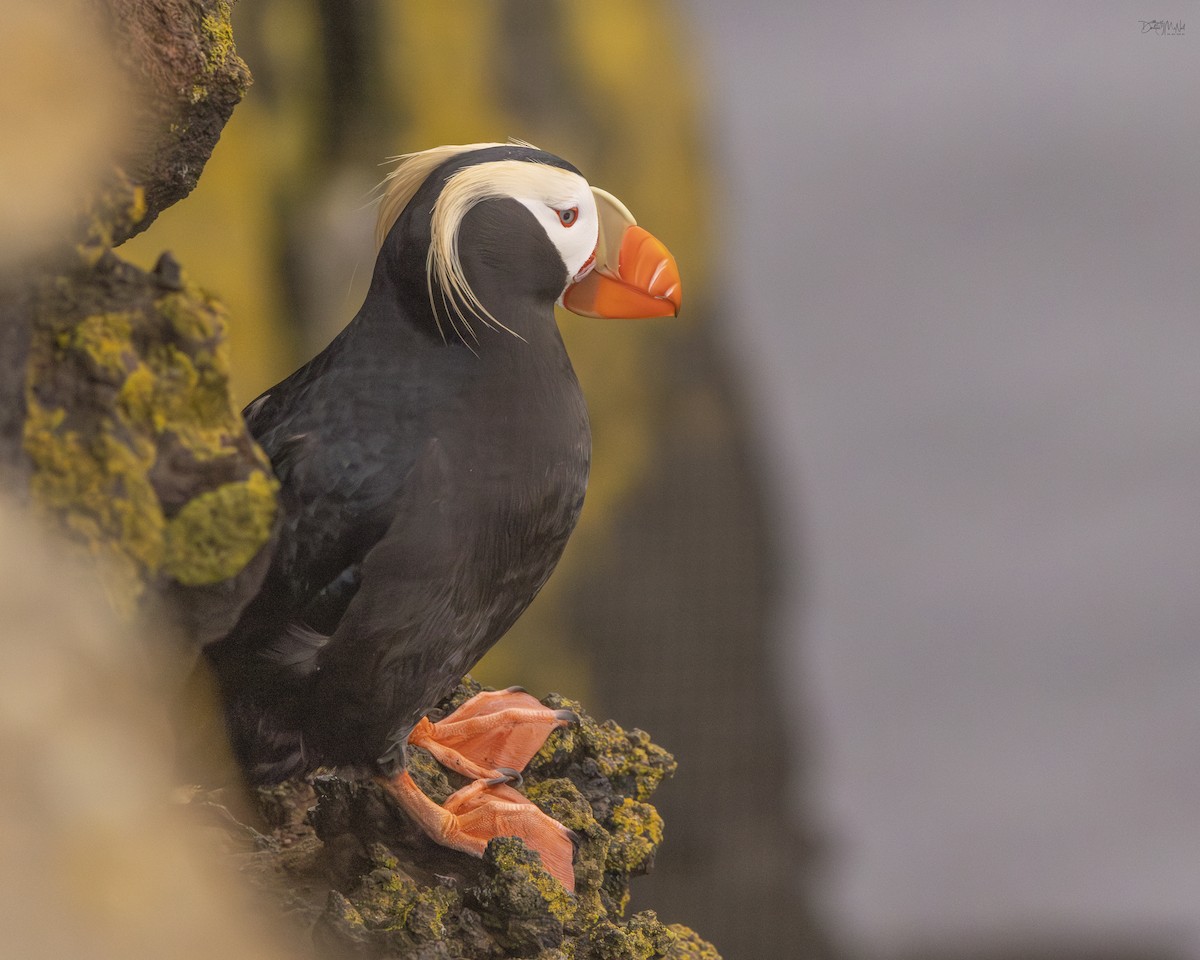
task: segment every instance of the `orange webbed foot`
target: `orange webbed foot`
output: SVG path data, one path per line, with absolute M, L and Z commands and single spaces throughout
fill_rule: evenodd
M 505 690 L 483 692 L 473 697 L 447 717 L 435 723 L 423 717 L 408 738 L 409 743 L 426 749 L 443 765 L 465 776 L 477 779 L 493 779 L 523 770 L 553 730 L 574 721 L 574 714 L 566 710 L 552 710 L 521 689 L 516 687 Z
M 444 806 L 438 806 L 419 789 L 406 770 L 392 779 L 378 778 L 380 782 L 430 838 L 444 846 L 480 857 L 493 837 L 516 836 L 541 855 L 544 867 L 570 892 L 574 893 L 574 877 L 573 866 L 575 842 L 572 832 L 547 815 L 521 794 L 501 780 L 477 780 L 461 789 L 448 798 Z
M 458 815 L 461 828 L 472 836 L 484 838 L 484 844 L 493 837 L 516 836 L 541 855 L 543 865 L 569 892 L 574 893 L 575 885 L 573 865 L 576 848 L 576 838 L 573 832 L 543 812 L 527 798 L 507 784 L 490 781 L 476 781 L 447 798 L 444 808 Z

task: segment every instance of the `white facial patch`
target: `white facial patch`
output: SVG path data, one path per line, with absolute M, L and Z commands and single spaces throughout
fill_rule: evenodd
M 454 288 L 453 277 L 441 274 L 436 259 L 448 267 L 457 264 L 457 234 L 463 218 L 474 205 L 486 199 L 510 198 L 518 201 L 533 213 L 558 251 L 567 269 L 564 285 L 578 273 L 595 250 L 599 228 L 595 200 L 588 184 L 580 175 L 561 168 L 519 160 L 502 160 L 472 165 L 462 169 L 448 179 L 434 206 L 431 227 L 431 253 L 435 258 L 434 271 L 439 280 L 451 279 L 450 286 Z M 569 224 L 563 221 L 568 212 L 570 216 Z
M 558 167 L 518 160 L 502 160 L 471 165 L 457 172 L 447 180 L 433 207 L 431 219 L 431 239 L 427 264 L 428 290 L 436 313 L 435 282 L 449 296 L 445 305 L 454 309 L 459 301 L 480 320 L 500 329 L 508 329 L 479 300 L 467 281 L 458 250 L 459 229 L 467 213 L 478 203 L 488 199 L 511 198 L 521 203 L 534 214 L 559 252 L 567 269 L 564 278 L 564 288 L 583 268 L 597 245 L 599 226 L 595 201 L 587 182 L 579 175 Z M 571 225 L 564 224 L 560 212 L 575 211 Z M 468 318 L 455 309 L 459 319 L 469 328 Z
M 469 314 L 495 328 L 508 330 L 481 302 L 468 283 L 459 254 L 459 231 L 466 214 L 478 203 L 489 199 L 510 198 L 518 201 L 533 214 L 557 250 L 565 266 L 564 287 L 590 271 L 600 231 L 596 200 L 587 182 L 577 173 L 542 163 L 510 159 L 475 164 L 462 168 L 447 179 L 432 208 L 427 273 L 428 294 L 436 317 L 446 316 L 459 337 L 459 323 L 471 335 Z M 457 154 L 499 145 L 474 144 L 464 146 L 446 147 L 406 156 L 387 180 L 376 236 L 380 243 L 425 178 L 444 161 Z

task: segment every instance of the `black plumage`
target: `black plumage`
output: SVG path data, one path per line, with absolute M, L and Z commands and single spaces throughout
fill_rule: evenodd
M 444 180 L 465 164 L 510 157 L 574 169 L 549 153 L 506 146 L 455 158 L 431 175 L 389 232 L 378 257 L 368 296 L 355 318 L 322 353 L 247 407 L 246 423 L 269 457 L 281 484 L 282 528 L 266 582 L 229 636 L 205 651 L 220 684 L 234 750 L 252 781 L 275 781 L 325 765 L 365 767 L 387 776 L 402 764 L 404 740 L 417 720 L 441 699 L 522 613 L 551 573 L 579 516 L 588 476 L 590 435 L 583 397 L 555 323 L 552 306 L 569 279 L 559 253 L 531 214 L 513 199 L 488 200 L 473 206 L 461 225 L 460 255 L 472 288 L 513 333 L 476 324 L 477 340 L 443 337 L 426 288 L 430 209 Z

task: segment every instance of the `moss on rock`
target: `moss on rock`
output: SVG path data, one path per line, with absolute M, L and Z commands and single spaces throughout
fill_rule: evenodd
M 667 956 L 675 941 L 675 935 L 660 922 L 653 911 L 645 911 L 634 915 L 625 925 L 603 920 L 586 931 L 583 947 L 590 960 L 660 960 Z
M 627 797 L 611 809 L 609 821 L 612 825 L 613 839 L 608 848 L 607 870 L 635 875 L 646 872 L 652 863 L 653 855 L 663 838 L 663 822 L 655 808 L 648 804 Z
M 486 928 L 493 933 L 499 946 L 511 955 L 522 956 L 561 945 L 565 935 L 564 923 L 575 915 L 575 907 L 568 893 L 543 867 L 539 856 L 515 838 L 496 838 L 489 843 L 483 858 L 485 870 L 477 883 L 467 889 L 471 904 L 479 910 Z
M 674 937 L 673 942 L 666 955 L 667 960 L 721 960 L 720 955 L 712 944 L 704 940 L 694 931 L 680 924 L 671 924 L 668 929 Z
M 239 576 L 269 541 L 276 515 L 276 484 L 230 397 L 223 307 L 201 291 L 184 284 L 176 266 L 166 258 L 157 273 L 144 273 L 107 252 L 93 264 L 89 255 L 38 285 L 26 381 L 24 447 L 32 465 L 30 488 L 34 504 L 89 552 L 107 560 L 111 591 L 118 607 L 131 612 L 148 589 L 208 586 Z
M 35 466 L 29 482 L 33 503 L 56 519 L 70 538 L 84 546 L 89 553 L 102 561 L 100 568 L 117 609 L 129 614 L 143 590 L 146 576 L 157 571 L 161 560 L 163 523 L 162 511 L 146 476 L 153 459 L 153 446 L 139 438 L 120 438 L 112 424 L 103 424 L 97 432 L 83 432 L 68 425 L 68 411 L 62 407 L 46 408 L 34 397 L 28 397 L 24 448 Z
M 249 563 L 270 537 L 276 509 L 276 483 L 262 471 L 254 471 L 246 480 L 225 484 L 212 491 L 202 493 L 191 499 L 167 525 L 165 531 L 163 573 L 187 587 L 214 584 L 233 577 Z
M 333 888 L 313 932 L 319 944 L 330 951 L 367 956 L 518 958 L 530 960 L 719 960 L 714 950 L 685 927 L 665 927 L 651 911 L 624 918 L 631 878 L 648 870 L 663 835 L 663 822 L 647 799 L 657 784 L 674 770 L 674 760 L 640 731 L 625 731 L 613 722 L 597 723 L 577 704 L 552 695 L 543 702 L 575 711 L 579 722 L 554 732 L 525 772 L 524 792 L 538 807 L 575 832 L 578 842 L 575 866 L 576 891 L 572 896 L 543 868 L 539 855 L 515 838 L 492 839 L 480 860 L 434 844 L 395 805 L 377 784 L 322 776 L 312 781 L 318 799 L 310 819 L 325 848 L 323 879 Z M 467 781 L 444 770 L 422 750 L 410 750 L 409 771 L 420 786 L 438 802 Z M 468 679 L 433 714 L 446 714 L 482 688 Z
M 134 181 L 122 166 L 114 166 L 104 184 L 86 198 L 76 234 L 80 245 L 78 249 L 82 259 L 89 266 L 96 265 L 116 239 L 135 234 L 141 228 L 149 213 L 144 187 Z
M 133 105 L 133 127 L 148 134 L 132 138 L 104 188 L 88 207 L 89 234 L 103 244 L 118 244 L 148 227 L 162 211 L 189 193 L 195 186 L 229 116 L 250 85 L 250 72 L 235 50 L 229 0 L 108 0 L 101 6 L 112 38 L 112 49 L 122 71 Z

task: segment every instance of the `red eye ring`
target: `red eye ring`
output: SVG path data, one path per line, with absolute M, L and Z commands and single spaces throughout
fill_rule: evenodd
M 561 224 L 567 228 L 572 226 L 578 221 L 578 207 L 573 207 L 556 211 Z

